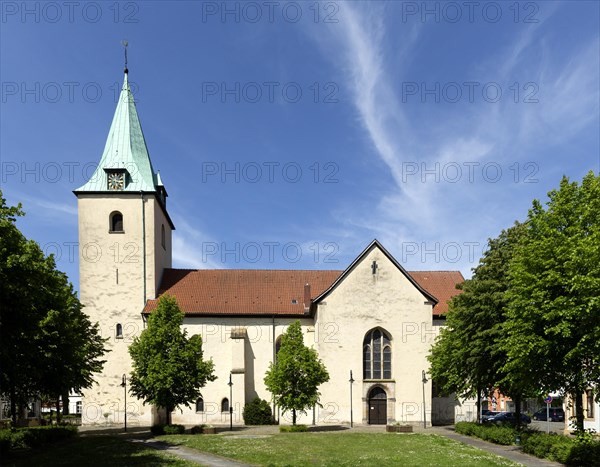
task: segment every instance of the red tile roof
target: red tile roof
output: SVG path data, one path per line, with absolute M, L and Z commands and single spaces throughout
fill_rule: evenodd
M 230 269 L 210 270 L 193 270 L 165 269 L 158 295 L 166 293 L 175 297 L 182 311 L 189 315 L 303 315 L 305 311 L 304 302 L 304 285 L 310 283 L 310 296 L 312 300 L 325 291 L 343 272 L 338 270 L 234 270 Z M 419 271 L 409 273 L 421 287 L 438 299 L 438 304 L 434 307 L 433 315 L 441 315 L 448 311 L 447 300 L 460 292 L 454 287 L 465 280 L 459 271 Z M 155 310 L 158 299 L 148 301 L 144 309 L 144 314 Z
M 444 315 L 448 310 L 448 300 L 463 291 L 456 289 L 456 285 L 461 283 L 465 280 L 460 271 L 414 271 L 409 273 L 416 281 L 420 286 L 432 294 L 439 301 L 433 310 L 433 315 Z

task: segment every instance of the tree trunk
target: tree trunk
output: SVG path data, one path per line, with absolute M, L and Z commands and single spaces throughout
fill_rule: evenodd
M 515 409 L 516 427 L 518 431 L 521 429 L 521 400 L 522 398 L 520 394 L 514 397 Z
M 478 388 L 477 393 L 477 423 L 482 423 L 481 418 L 481 409 L 482 399 L 481 394 L 482 392 L 480 388 Z
M 12 426 L 16 428 L 17 418 L 17 414 L 16 395 L 16 391 L 14 386 L 12 386 L 10 390 L 10 398 L 11 410 Z
M 61 397 L 63 405 L 62 414 L 65 415 L 69 415 L 70 411 L 69 410 L 69 396 L 68 392 L 64 393 L 63 393 Z
M 583 433 L 584 427 L 584 420 L 583 397 L 583 391 L 581 390 L 575 394 L 575 399 L 576 421 L 576 428 L 577 432 Z
M 293 420 L 293 424 L 295 427 L 296 423 L 296 410 L 294 409 L 292 409 Z
M 60 398 L 57 394 L 56 398 L 56 402 L 57 420 L 57 425 L 60 424 L 61 418 L 60 399 Z
M 169 407 L 167 407 L 166 410 L 166 417 L 167 425 L 171 425 L 171 415 L 172 409 Z

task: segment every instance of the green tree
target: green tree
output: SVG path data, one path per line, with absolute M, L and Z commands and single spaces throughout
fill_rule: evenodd
M 0 191 L 0 284 L 0 365 L 0 391 L 10 398 L 12 423 L 16 423 L 17 408 L 23 406 L 29 398 L 35 396 L 34 383 L 36 364 L 36 356 L 30 341 L 31 336 L 35 335 L 41 311 L 37 307 L 40 295 L 38 284 L 43 283 L 43 278 L 50 267 L 41 250 L 35 242 L 27 240 L 16 226 L 16 219 L 24 215 L 21 206 L 8 206 Z
M 505 371 L 506 350 L 504 344 L 505 337 L 503 327 L 507 317 L 508 298 L 506 293 L 509 287 L 508 265 L 514 254 L 518 239 L 523 235 L 524 229 L 522 224 L 516 223 L 513 227 L 502 231 L 498 238 L 488 240 L 488 246 L 473 273 L 473 277 L 459 286 L 463 293 L 453 297 L 449 304 L 449 311 L 446 318 L 446 323 L 434 345 L 428 358 L 431 364 L 431 375 L 443 392 L 454 393 L 463 398 L 476 396 L 480 408 L 482 393 L 497 388 L 514 399 L 519 413 L 521 395 L 529 389 Z
M 132 394 L 157 407 L 166 409 L 168 423 L 170 423 L 171 412 L 181 405 L 190 406 L 190 401 L 196 400 L 200 395 L 200 389 L 209 381 L 213 381 L 217 378 L 213 375 L 214 366 L 212 360 L 203 361 L 202 340 L 198 334 L 187 338 L 187 332 L 181 329 L 184 316 L 173 297 L 163 295 L 159 300 L 157 308 L 148 318 L 148 327 L 136 338 L 129 348 L 129 352 L 132 358 L 133 368 L 131 375 L 130 390 Z
M 89 322 L 65 274 L 57 270 L 53 256 L 46 257 L 37 243 L 26 238 L 16 226 L 16 219 L 24 214 L 20 206 L 8 206 L 0 190 L 0 343 L 0 392 L 10 398 L 12 420 L 16 423 L 17 416 L 30 398 L 51 395 L 56 398 L 62 393 L 89 387 L 93 382 L 93 372 L 101 370 L 103 362 L 99 359 L 104 352 L 103 341 L 99 336 L 98 328 Z M 73 344 L 78 344 L 78 348 L 73 350 Z
M 60 423 L 59 396 L 63 400 L 63 410 L 68 402 L 68 395 L 71 390 L 78 392 L 93 385 L 93 373 L 100 372 L 105 362 L 101 357 L 105 354 L 104 344 L 107 339 L 101 339 L 98 324 L 92 324 L 81 308 L 83 308 L 65 274 L 55 270 L 52 298 L 53 303 L 51 308 L 39 324 L 39 331 L 34 342 L 37 346 L 41 364 L 40 375 L 42 383 L 39 389 L 41 393 L 56 401 L 57 419 Z
M 521 239 L 510 265 L 509 275 L 510 281 L 506 348 L 508 358 L 507 370 L 546 391 L 563 390 L 574 398 L 576 409 L 576 428 L 582 431 L 584 414 L 582 394 L 589 385 L 600 386 L 600 179 L 590 171 L 579 185 L 563 176 L 559 189 L 550 191 L 545 209 L 537 199 L 529 212 L 525 235 Z
M 272 393 L 275 403 L 281 407 L 284 413 L 291 410 L 294 426 L 296 423 L 297 412 L 306 413 L 306 410 L 319 404 L 319 394 L 318 387 L 329 380 L 329 375 L 324 365 L 320 360 L 315 349 L 309 348 L 304 345 L 300 322 L 295 320 L 281 338 L 281 346 L 277 356 L 275 364 L 271 363 L 264 379 L 267 389 Z

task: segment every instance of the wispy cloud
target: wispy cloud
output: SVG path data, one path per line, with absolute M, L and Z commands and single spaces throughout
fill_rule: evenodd
M 32 211 L 41 216 L 47 216 L 55 218 L 58 216 L 64 221 L 73 222 L 77 222 L 77 206 L 75 202 L 70 203 L 49 201 L 45 198 L 41 198 L 30 194 L 26 194 L 4 187 L 4 194 L 10 202 L 15 204 L 19 202 L 23 204 L 23 208 L 27 214 Z
M 173 248 L 172 252 L 173 258 L 173 267 L 178 268 L 205 269 L 216 269 L 223 268 L 223 264 L 213 259 L 212 255 L 208 254 L 208 245 L 215 244 L 214 240 L 208 235 L 193 227 L 186 221 L 184 216 L 173 215 L 174 221 L 177 227 L 176 235 L 173 235 Z
M 474 63 L 473 68 L 482 78 L 489 77 L 508 86 L 514 73 L 526 69 L 538 92 L 539 103 L 514 103 L 508 98 L 496 105 L 482 100 L 452 113 L 429 113 L 427 124 L 419 126 L 400 104 L 398 90 L 388 68 L 390 50 L 384 18 L 384 9 L 372 4 L 346 2 L 342 4 L 344 20 L 330 30 L 331 38 L 344 59 L 336 64 L 346 70 L 360 124 L 373 145 L 374 153 L 388 168 L 394 180 L 374 211 L 352 215 L 352 210 L 345 211 L 340 219 L 345 225 L 371 232 L 397 251 L 403 248 L 407 242 L 452 243 L 479 243 L 481 252 L 486 238 L 510 224 L 517 216 L 510 201 L 512 190 L 503 183 L 469 183 L 465 164 L 492 162 L 502 164 L 506 174 L 509 164 L 525 154 L 531 157 L 531 148 L 536 146 L 536 155 L 546 145 L 568 140 L 598 116 L 598 47 L 596 41 L 573 56 L 568 66 L 551 62 L 538 52 L 543 45 L 544 22 L 555 13 L 556 8 L 547 9 L 545 17 L 535 26 L 523 29 L 504 49 L 499 50 L 486 61 Z M 407 162 L 420 171 L 423 163 L 430 169 L 456 163 L 464 172 L 460 183 L 437 182 L 434 175 L 423 179 L 420 175 L 407 177 Z M 428 30 L 410 30 L 400 56 L 394 51 L 394 60 L 412 64 L 415 52 L 412 47 Z M 507 213 L 496 212 L 493 227 L 481 221 L 489 211 L 490 205 L 483 193 L 506 199 Z M 456 263 L 465 273 L 474 262 L 470 260 Z M 465 206 L 469 207 L 470 215 L 465 215 Z

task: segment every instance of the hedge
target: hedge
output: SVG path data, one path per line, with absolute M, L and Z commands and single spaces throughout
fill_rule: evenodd
M 541 458 L 545 458 L 568 465 L 577 466 L 600 466 L 600 442 L 581 437 L 575 439 L 555 434 L 535 433 L 530 436 L 523 444 L 523 451 Z
M 600 442 L 594 440 L 591 432 L 574 438 L 556 434 L 541 433 L 529 430 L 518 433 L 515 428 L 481 425 L 470 422 L 458 422 L 455 426 L 455 432 L 480 438 L 498 444 L 509 445 L 514 443 L 517 435 L 519 434 L 524 452 L 540 458 L 544 458 L 571 466 L 600 466 Z
M 12 450 L 22 448 L 35 448 L 47 444 L 74 437 L 77 433 L 77 426 L 67 425 L 65 426 L 44 426 L 14 429 L 6 429 L 0 430 L 0 454 L 4 454 Z
M 164 434 L 169 435 L 184 434 L 185 430 L 185 426 L 176 424 L 170 424 L 172 425 L 168 425 L 164 426 Z
M 514 428 L 506 426 L 488 426 L 470 422 L 458 422 L 455 426 L 455 432 L 470 436 L 474 436 L 500 445 L 514 445 L 517 434 L 516 430 Z M 519 433 L 522 439 L 527 434 L 523 433 Z
M 165 429 L 164 429 L 166 425 L 162 424 L 156 424 L 158 425 L 153 425 L 150 430 L 152 434 L 156 436 L 165 434 Z
M 279 431 L 283 433 L 288 432 L 307 432 L 309 428 L 305 425 L 285 425 L 279 427 Z
M 182 425 L 172 424 L 170 425 L 158 424 L 152 426 L 150 430 L 152 434 L 156 436 L 161 435 L 165 435 L 183 434 L 185 431 L 185 427 Z

